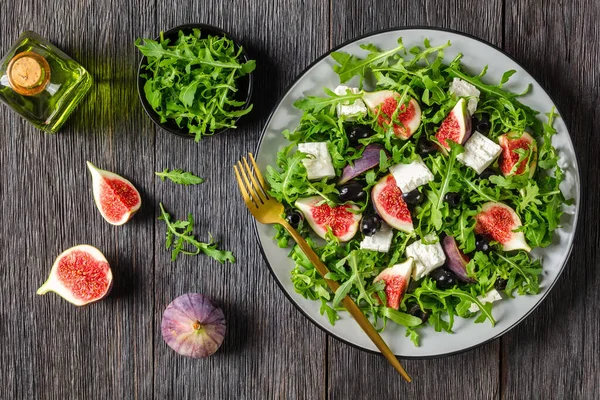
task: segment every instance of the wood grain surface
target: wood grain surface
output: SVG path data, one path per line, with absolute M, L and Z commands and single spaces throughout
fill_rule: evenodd
M 598 100 L 600 95 L 599 4 L 596 0 L 551 1 L 489 0 L 407 0 L 402 2 L 347 0 L 207 0 L 203 1 L 9 0 L 0 13 L 0 52 L 3 56 L 24 29 L 32 29 L 59 46 L 88 69 L 95 78 L 93 89 L 57 136 L 40 133 L 4 106 L 0 107 L 0 277 L 0 399 L 16 399 L 364 399 L 600 399 L 600 345 L 599 238 L 597 226 L 599 195 L 600 144 Z M 521 62 L 553 97 L 569 127 L 580 163 L 583 197 L 578 239 L 570 261 L 553 292 L 531 316 L 504 337 L 468 353 L 435 360 L 404 360 L 415 382 L 405 384 L 382 357 L 366 353 L 326 336 L 289 303 L 268 272 L 252 232 L 250 217 L 239 199 L 230 167 L 244 153 L 253 151 L 270 110 L 297 74 L 325 51 L 356 36 L 384 28 L 411 25 L 435 26 L 460 30 L 493 43 Z M 155 37 L 158 32 L 189 21 L 218 25 L 238 37 L 258 61 L 253 113 L 241 123 L 240 129 L 195 143 L 155 128 L 138 103 L 135 81 L 139 55 L 132 42 L 138 37 Z M 159 329 L 163 310 L 174 297 L 190 292 L 202 292 L 223 306 L 229 329 L 222 350 L 204 361 L 180 357 L 163 343 Z M 93 245 L 103 250 L 113 268 L 116 284 L 108 299 L 84 308 L 76 308 L 55 295 L 35 296 L 57 253 L 81 242 Z M 130 223 L 116 228 L 106 223 L 95 209 L 85 160 L 125 176 L 136 184 L 142 195 L 143 207 Z M 232 250 L 239 261 L 234 265 L 222 265 L 206 257 L 182 257 L 173 263 L 164 247 L 164 224 L 156 219 L 159 201 L 178 219 L 193 213 L 201 240 L 211 232 L 224 248 Z M 184 187 L 155 179 L 154 172 L 167 168 L 184 168 L 208 179 L 200 186 Z

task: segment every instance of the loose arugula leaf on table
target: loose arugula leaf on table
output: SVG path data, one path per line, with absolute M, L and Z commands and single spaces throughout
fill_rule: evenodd
M 175 183 L 188 186 L 189 185 L 195 185 L 200 184 L 204 182 L 203 178 L 197 176 L 190 172 L 184 171 L 180 169 L 174 169 L 170 171 L 167 167 L 161 172 L 155 172 L 155 175 L 159 176 L 163 182 L 168 179 Z
M 213 237 L 209 233 L 210 239 L 209 243 L 200 242 L 195 238 L 193 233 L 194 225 L 194 220 L 192 214 L 188 214 L 187 220 L 183 220 L 173 221 L 171 215 L 165 211 L 163 204 L 159 203 L 161 214 L 158 219 L 165 221 L 166 227 L 166 249 L 171 251 L 171 261 L 175 261 L 179 254 L 192 255 L 196 255 L 203 253 L 222 263 L 228 262 L 235 263 L 235 258 L 231 252 L 218 249 Z M 187 250 L 184 246 L 191 246 L 196 250 Z
M 135 45 L 148 60 L 147 64 L 142 67 L 145 72 L 141 75 L 146 81 L 144 85 L 144 95 L 153 109 L 159 116 L 162 124 L 172 119 L 180 128 L 187 128 L 197 142 L 205 135 L 209 135 L 222 128 L 235 128 L 235 119 L 252 111 L 252 105 L 238 99 L 238 83 L 240 78 L 252 72 L 256 66 L 255 60 L 242 62 L 242 48 L 238 48 L 231 39 L 221 36 L 202 36 L 200 30 L 196 29 L 188 35 L 181 32 L 173 44 L 161 34 L 159 42 L 149 39 L 137 39 Z

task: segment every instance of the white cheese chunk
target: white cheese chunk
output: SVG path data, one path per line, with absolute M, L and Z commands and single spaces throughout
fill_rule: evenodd
M 372 236 L 366 236 L 360 244 L 360 249 L 369 250 L 386 253 L 389 251 L 392 241 L 394 233 L 389 225 L 382 223 L 381 229 Z
M 475 131 L 463 147 L 465 151 L 457 156 L 457 158 L 461 163 L 474 169 L 480 175 L 487 167 L 491 165 L 494 161 L 502 152 L 502 148 L 497 144 L 480 133 Z
M 454 78 L 450 86 L 449 90 L 450 94 L 459 97 L 469 97 L 467 107 L 471 116 L 475 113 L 480 95 L 480 91 L 476 87 L 469 83 L 463 80 L 458 78 Z
M 390 167 L 390 171 L 394 177 L 397 185 L 403 193 L 407 193 L 433 180 L 434 176 L 422 160 L 419 158 L 408 164 L 398 164 Z
M 300 152 L 308 154 L 302 161 L 307 171 L 308 180 L 318 180 L 327 177 L 335 177 L 335 171 L 333 166 L 331 157 L 328 151 L 326 142 L 309 142 L 307 143 L 300 143 L 297 148 Z
M 503 299 L 502 298 L 500 294 L 496 289 L 492 289 L 483 296 L 477 296 L 477 298 L 482 304 L 491 303 L 498 301 Z M 472 303 L 469 309 L 470 312 L 475 312 L 479 311 L 479 307 L 476 303 Z
M 338 104 L 336 108 L 337 113 L 338 117 L 344 116 L 348 119 L 352 119 L 361 116 L 366 116 L 368 111 L 366 106 L 362 99 L 357 99 L 351 104 L 347 104 L 350 102 L 346 102 L 345 104 Z M 350 87 L 344 85 L 340 85 L 334 89 L 334 93 L 338 95 L 346 95 L 348 90 L 355 94 L 361 93 L 359 89 Z
M 406 247 L 406 256 L 414 258 L 415 266 L 413 270 L 413 279 L 418 280 L 429 274 L 430 272 L 444 264 L 446 257 L 439 241 L 439 238 L 431 234 L 423 238 L 428 242 L 438 241 L 433 244 L 426 244 L 419 240 L 418 240 Z

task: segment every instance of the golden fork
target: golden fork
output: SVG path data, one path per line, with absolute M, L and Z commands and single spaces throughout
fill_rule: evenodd
M 251 153 L 249 153 L 249 158 L 253 168 L 251 168 L 245 157 L 234 168 L 236 177 L 241 194 L 250 212 L 262 224 L 280 224 L 287 230 L 321 275 L 325 277 L 329 270 L 300 234 L 282 217 L 284 210 L 283 205 L 268 195 L 267 190 L 267 185 Z M 407 382 L 411 382 L 411 379 L 380 335 L 351 298 L 347 295 L 342 301 L 342 304 L 385 357 Z M 335 293 L 339 286 L 337 282 L 325 278 L 328 287 Z

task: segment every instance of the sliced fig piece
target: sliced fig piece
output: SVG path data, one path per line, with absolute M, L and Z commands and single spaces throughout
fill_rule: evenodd
M 331 207 L 323 201 L 323 198 L 319 196 L 299 199 L 295 202 L 296 207 L 304 214 L 306 220 L 316 234 L 325 239 L 329 227 L 332 232 L 340 241 L 345 242 L 353 238 L 358 230 L 360 218 L 363 216 L 359 213 L 353 213 L 348 209 L 359 210 L 359 207 L 347 204 Z
M 385 269 L 374 279 L 374 283 L 381 280 L 385 281 L 385 291 L 387 299 L 387 307 L 388 307 L 398 310 L 403 296 L 405 293 L 409 283 L 414 264 L 413 259 L 409 257 L 404 263 L 394 265 L 394 266 Z
M 130 219 L 141 206 L 141 196 L 137 190 L 130 181 L 114 173 L 97 168 L 93 164 L 88 161 L 87 165 L 92 177 L 93 191 L 95 203 L 103 218 L 112 225 L 122 225 Z
M 178 297 L 169 304 L 164 312 L 161 324 L 161 330 L 163 338 L 167 345 L 177 352 L 178 354 L 194 358 L 203 358 L 214 354 L 220 347 L 224 339 L 226 328 L 226 323 L 223 311 L 207 297 L 197 293 L 190 293 Z
M 446 236 L 442 242 L 442 246 L 447 258 L 447 265 L 449 269 L 455 273 L 458 279 L 466 283 L 474 283 L 477 281 L 470 277 L 469 277 L 466 266 L 470 260 L 459 248 L 455 238 L 451 236 Z
M 482 210 L 476 217 L 475 233 L 488 236 L 494 240 L 502 244 L 503 250 L 508 251 L 522 249 L 529 252 L 531 249 L 527 243 L 523 232 L 513 232 L 517 229 L 522 226 L 521 220 L 514 210 L 509 206 L 505 204 L 497 202 L 487 202 L 482 206 Z
M 341 178 L 338 183 L 343 184 L 373 168 L 379 165 L 380 159 L 380 153 L 382 150 L 387 154 L 384 147 L 380 144 L 374 143 L 366 146 L 361 157 L 361 158 L 354 160 L 353 165 L 348 165 L 344 167 Z
M 500 156 L 499 163 L 500 168 L 504 176 L 513 175 L 520 175 L 524 174 L 527 166 L 529 163 L 529 177 L 532 178 L 535 173 L 537 162 L 537 142 L 528 132 L 509 132 L 498 137 L 499 144 L 502 148 L 502 152 Z M 518 149 L 522 149 L 529 152 L 529 156 L 522 160 L 515 169 L 515 165 L 519 162 L 520 155 L 514 151 Z
M 402 192 L 396 183 L 396 181 L 391 173 L 381 179 L 372 189 L 372 197 L 373 203 L 377 212 L 382 218 L 389 225 L 396 229 L 409 233 L 414 230 L 411 213 L 402 195 Z
M 397 112 L 398 102 L 402 97 L 399 93 L 389 90 L 372 92 L 364 92 L 363 97 L 363 101 L 374 114 L 379 114 L 378 120 L 379 126 L 392 126 L 394 133 L 398 138 L 406 140 L 413 135 L 420 125 L 421 121 L 421 110 L 419 104 L 414 98 L 410 98 L 408 105 L 402 104 Z
M 36 291 L 39 296 L 51 291 L 54 292 L 76 306 L 82 306 L 100 300 L 109 294 L 112 284 L 112 273 L 109 264 L 103 254 L 95 247 L 88 245 L 79 245 L 63 251 L 55 260 L 48 278 L 44 284 Z
M 442 123 L 435 136 L 441 146 L 439 150 L 446 155 L 450 147 L 446 141 L 451 140 L 459 144 L 464 144 L 471 134 L 471 118 L 467 109 L 467 103 L 464 98 L 461 98 L 454 107 Z

